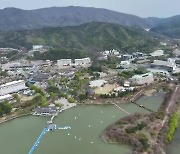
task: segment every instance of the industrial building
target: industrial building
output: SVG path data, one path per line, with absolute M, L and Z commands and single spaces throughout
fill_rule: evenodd
M 154 77 L 152 73 L 145 73 L 147 74 L 138 75 L 134 75 L 130 80 L 133 85 L 138 85 L 149 84 L 154 82 Z
M 0 85 L 0 96 L 6 95 L 9 94 L 20 91 L 20 90 L 27 89 L 27 87 L 25 85 L 25 81 L 23 80 L 17 80 L 19 81 L 15 81 L 3 84 L 4 85 Z

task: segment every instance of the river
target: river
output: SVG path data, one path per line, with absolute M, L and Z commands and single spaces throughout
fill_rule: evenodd
M 107 144 L 101 141 L 100 136 L 105 128 L 112 123 L 125 116 L 127 116 L 126 114 L 116 107 L 111 105 L 101 106 L 94 106 L 81 106 L 70 109 L 62 113 L 56 118 L 54 122 L 59 126 L 69 126 L 73 129 L 69 130 L 58 130 L 51 132 L 46 133 L 39 145 L 35 150 L 34 154 L 61 154 L 59 153 L 68 154 L 111 154 L 128 154 L 132 153 L 131 149 L 129 146 L 117 144 Z M 0 125 L 0 153 L 5 154 L 27 154 L 38 137 L 46 125 L 46 123 L 49 118 L 45 117 L 26 116 L 26 117 L 19 118 Z M 150 108 L 153 110 L 157 110 L 163 101 L 164 96 L 161 92 L 155 95 L 150 97 L 144 97 L 140 98 L 137 102 Z M 121 107 L 126 110 L 130 113 L 141 112 L 146 113 L 147 111 L 133 104 L 122 104 Z

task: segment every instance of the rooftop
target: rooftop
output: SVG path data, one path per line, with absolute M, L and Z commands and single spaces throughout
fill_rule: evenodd
M 0 85 L 0 89 L 1 88 L 12 85 L 24 82 L 24 80 L 17 80 L 19 81 L 14 81 L 10 82 Z

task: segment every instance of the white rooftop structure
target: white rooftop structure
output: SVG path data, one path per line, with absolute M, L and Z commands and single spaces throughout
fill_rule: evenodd
M 176 68 L 176 64 L 173 62 L 158 60 L 154 60 L 154 63 L 152 63 L 152 66 L 155 67 L 162 69 L 164 69 L 168 71 L 173 72 Z
M 89 83 L 91 88 L 100 87 L 106 84 L 108 82 L 104 80 L 93 80 L 95 81 L 90 81 Z
M 130 65 L 130 61 L 126 61 L 128 60 L 124 61 L 120 61 L 122 62 L 119 64 L 124 65 Z
M 82 65 L 86 65 L 90 63 L 91 61 L 91 60 L 88 56 L 87 58 L 77 59 L 75 59 L 75 65 L 77 66 Z
M 70 59 L 60 59 L 62 60 L 57 60 L 57 66 L 61 67 L 64 66 L 71 66 L 72 62 L 72 60 Z
M 139 75 L 135 75 L 130 79 L 132 83 L 132 84 L 137 85 L 149 84 L 154 82 L 154 78 L 152 73 L 147 73 L 145 74 Z
M 23 80 L 17 80 L 19 81 L 14 81 L 7 83 L 6 83 L 2 85 L 0 85 L 0 96 L 12 93 L 17 92 L 24 89 L 28 89 L 27 88 L 25 85 L 25 81 Z
M 43 45 L 33 45 L 33 51 L 35 51 L 43 48 Z
M 150 54 L 150 55 L 154 57 L 163 56 L 164 55 L 164 51 L 162 50 L 157 50 L 153 52 Z
M 6 100 L 12 99 L 14 97 L 12 95 L 8 94 L 6 95 L 0 96 L 0 102 Z

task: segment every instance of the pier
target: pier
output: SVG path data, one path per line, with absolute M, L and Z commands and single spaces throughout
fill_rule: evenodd
M 31 149 L 28 154 L 33 154 L 34 151 L 40 142 L 42 138 L 45 134 L 47 132 L 47 128 L 44 128 L 44 129 L 38 138 L 37 141 L 36 141 Z
M 148 108 L 143 105 L 141 105 L 135 102 L 132 101 L 130 102 L 140 107 L 145 109 L 146 110 L 150 112 L 156 112 L 154 111 L 153 110 Z
M 55 130 L 59 129 L 57 130 L 64 130 L 71 129 L 71 127 L 70 126 L 58 127 L 57 128 L 56 124 L 50 124 L 48 127 L 44 128 L 44 129 L 36 141 L 31 149 L 28 154 L 33 154 L 33 153 L 40 142 L 43 137 L 46 133 L 47 132 Z

